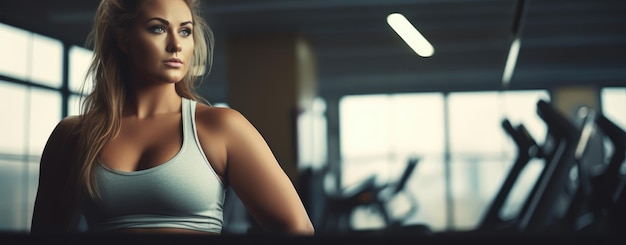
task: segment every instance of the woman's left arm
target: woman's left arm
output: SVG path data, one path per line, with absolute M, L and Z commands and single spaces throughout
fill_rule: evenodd
M 221 116 L 224 127 L 226 151 L 226 175 L 229 185 L 236 193 L 249 212 L 264 229 L 270 232 L 304 235 L 314 235 L 314 228 L 301 200 L 293 184 L 276 159 L 267 143 L 255 127 L 238 111 L 231 109 L 226 109 Z

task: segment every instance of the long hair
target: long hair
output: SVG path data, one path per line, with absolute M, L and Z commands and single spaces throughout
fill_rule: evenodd
M 128 78 L 127 61 L 117 42 L 118 35 L 123 35 L 139 15 L 143 0 L 101 0 L 95 15 L 93 27 L 87 39 L 87 46 L 93 48 L 93 56 L 82 89 L 87 87 L 85 83 L 91 82 L 93 90 L 88 92 L 81 105 L 81 119 L 78 128 L 79 136 L 77 154 L 74 160 L 73 177 L 76 189 L 86 194 L 92 198 L 98 198 L 99 196 L 95 179 L 94 167 L 105 144 L 114 138 L 120 131 L 123 107 L 126 97 L 126 83 Z M 202 102 L 208 104 L 206 100 L 196 93 L 196 89 L 204 76 L 208 75 L 212 62 L 213 47 L 214 41 L 212 32 L 207 24 L 200 15 L 200 0 L 184 0 L 192 12 L 194 49 L 190 67 L 185 77 L 175 85 L 176 92 L 182 97 Z

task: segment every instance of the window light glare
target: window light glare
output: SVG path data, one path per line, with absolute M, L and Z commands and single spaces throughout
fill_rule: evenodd
M 387 16 L 387 22 L 398 35 L 419 55 L 423 57 L 431 57 L 434 53 L 434 49 L 432 45 L 425 38 L 408 20 L 405 16 L 399 13 L 393 13 Z

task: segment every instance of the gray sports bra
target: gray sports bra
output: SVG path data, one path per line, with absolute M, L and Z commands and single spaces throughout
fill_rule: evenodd
M 100 163 L 96 167 L 96 180 L 101 197 L 100 201 L 86 200 L 84 208 L 84 215 L 89 231 L 99 232 L 127 228 L 182 228 L 217 233 L 221 233 L 223 221 L 223 206 L 225 195 L 225 187 L 214 170 L 209 163 L 198 141 L 195 120 L 195 108 L 196 102 L 183 98 L 182 103 L 183 141 L 180 151 L 170 160 L 158 166 L 143 170 L 128 172 L 113 170 Z

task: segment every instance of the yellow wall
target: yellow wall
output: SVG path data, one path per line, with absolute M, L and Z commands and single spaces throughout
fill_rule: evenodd
M 281 165 L 293 182 L 297 183 L 297 168 L 298 154 L 296 121 L 299 113 L 310 109 L 313 100 L 316 94 L 315 59 L 311 46 L 306 40 L 294 34 L 275 34 L 273 35 L 250 35 L 233 37 L 228 40 L 227 56 L 228 62 L 227 74 L 228 86 L 228 103 L 230 107 L 239 111 L 253 123 L 265 138 Z

